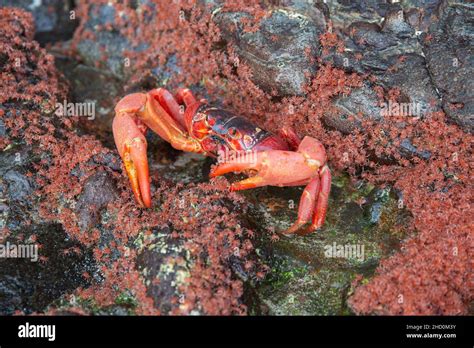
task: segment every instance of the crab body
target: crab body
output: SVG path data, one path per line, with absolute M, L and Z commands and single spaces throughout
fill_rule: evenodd
M 211 170 L 210 177 L 214 177 L 231 172 L 243 172 L 251 176 L 246 179 L 232 184 L 230 190 L 235 191 L 268 185 L 279 186 L 297 186 L 306 185 L 300 202 L 297 222 L 285 233 L 294 233 L 305 234 L 320 228 L 324 222 L 327 208 L 331 182 L 331 175 L 326 162 L 326 153 L 322 144 L 314 138 L 306 136 L 301 141 L 291 128 L 282 128 L 277 135 L 258 127 L 247 119 L 222 109 L 208 105 L 205 100 L 197 101 L 189 89 L 181 89 L 173 96 L 167 89 L 159 88 L 146 93 L 135 93 L 126 96 L 119 101 L 115 109 L 116 115 L 113 122 L 114 141 L 124 163 L 137 202 L 144 207 L 151 207 L 150 179 L 147 160 L 145 132 L 149 128 L 178 150 L 199 153 L 208 156 L 219 158 L 219 163 Z M 222 158 L 221 154 L 231 152 L 235 155 Z M 308 222 L 312 222 L 308 228 L 303 228 Z M 249 158 L 248 153 L 254 154 Z
M 201 104 L 195 112 L 192 121 L 190 135 L 199 140 L 203 149 L 207 155 L 215 157 L 222 151 L 258 151 L 271 149 L 278 150 L 289 150 L 287 143 L 277 136 L 256 126 L 246 118 L 234 114 L 228 111 L 205 104 Z

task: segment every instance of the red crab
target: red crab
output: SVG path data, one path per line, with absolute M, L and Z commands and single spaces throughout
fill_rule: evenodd
M 326 213 L 331 183 L 331 174 L 326 162 L 326 153 L 322 144 L 314 138 L 307 136 L 301 141 L 291 129 L 283 129 L 276 135 L 259 128 L 246 119 L 224 110 L 208 105 L 205 100 L 197 101 L 189 89 L 179 89 L 174 97 L 167 89 L 159 88 L 146 93 L 133 93 L 122 98 L 115 107 L 116 114 L 113 123 L 113 130 L 115 142 L 126 169 L 136 199 L 141 206 L 151 207 L 150 183 L 146 149 L 147 145 L 145 134 L 148 127 L 176 149 L 219 158 L 219 163 L 211 170 L 210 178 L 233 172 L 244 172 L 251 177 L 232 184 L 229 190 L 234 191 L 248 189 L 267 185 L 278 186 L 294 186 L 307 185 L 301 197 L 297 221 L 285 233 L 307 234 L 323 226 Z M 221 155 L 232 154 L 223 160 Z M 309 228 L 302 228 L 311 221 Z

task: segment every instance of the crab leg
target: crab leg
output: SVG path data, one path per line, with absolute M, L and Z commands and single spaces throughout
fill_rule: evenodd
M 115 142 L 124 164 L 131 183 L 136 200 L 141 206 L 151 207 L 151 199 L 149 177 L 149 172 L 146 153 L 147 143 L 144 135 L 147 127 L 151 129 L 176 149 L 189 152 L 202 152 L 200 144 L 184 132 L 177 111 L 176 105 L 169 101 L 168 95 L 161 90 L 156 90 L 147 94 L 139 93 L 129 94 L 119 101 L 115 108 L 116 115 L 113 122 L 113 130 Z M 164 108 L 160 105 L 159 100 L 164 101 Z
M 297 221 L 287 230 L 284 232 L 287 234 L 291 234 L 297 232 L 300 228 L 308 223 L 315 212 L 316 201 L 320 190 L 320 181 L 319 177 L 314 177 L 310 182 L 305 188 L 301 197 L 299 205 Z
M 165 110 L 153 97 L 155 95 L 151 93 L 147 95 L 147 102 L 143 111 L 138 112 L 137 115 L 139 119 L 156 133 L 164 140 L 170 143 L 175 149 L 187 152 L 202 152 L 200 144 L 194 139 L 188 136 L 181 128 L 177 121 L 169 114 Z
M 177 90 L 176 95 L 176 99 L 180 104 L 184 104 L 188 107 L 196 103 L 197 101 L 193 94 L 192 93 L 188 88 L 181 88 Z
M 184 112 L 182 112 L 180 106 L 171 93 L 167 90 L 163 88 L 157 88 L 149 93 L 158 100 L 160 105 L 165 109 L 165 111 L 175 119 L 181 127 L 182 130 L 184 131 L 186 128 L 184 117 Z
M 310 227 L 308 232 L 311 232 L 320 228 L 324 223 L 328 205 L 328 200 L 330 192 L 331 186 L 331 172 L 326 164 L 320 171 L 320 188 L 316 205 L 315 211 L 312 219 L 312 223 Z
M 291 150 L 292 150 L 296 151 L 298 148 L 301 142 L 300 138 L 298 136 L 294 130 L 290 127 L 282 127 L 284 128 L 280 129 L 279 134 L 288 144 Z

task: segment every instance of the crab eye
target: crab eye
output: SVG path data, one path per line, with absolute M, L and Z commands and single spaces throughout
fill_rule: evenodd
M 241 133 L 234 127 L 232 127 L 228 129 L 228 134 L 230 138 L 235 139 L 240 139 L 241 137 Z
M 254 142 L 253 138 L 249 135 L 245 135 L 243 141 L 246 148 L 250 148 L 252 147 Z
M 206 118 L 206 114 L 199 112 L 197 113 L 193 116 L 193 121 L 196 122 L 202 120 Z

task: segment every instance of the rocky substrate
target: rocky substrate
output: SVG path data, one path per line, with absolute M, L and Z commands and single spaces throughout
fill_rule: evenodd
M 1 313 L 167 314 L 468 314 L 473 297 L 471 252 L 473 245 L 472 172 L 473 116 L 472 4 L 450 0 L 383 2 L 304 1 L 292 0 L 272 2 L 201 0 L 164 3 L 141 0 L 128 5 L 104 1 L 82 2 L 75 8 L 59 8 L 53 0 L 42 4 L 58 15 L 56 23 L 39 26 L 41 9 L 33 9 L 27 1 L 18 5 L 27 11 L 5 7 L 0 10 L 0 49 L 1 89 L 0 225 L 3 241 L 39 243 L 41 259 L 37 264 L 23 260 L 1 260 L 0 305 Z M 111 136 L 112 108 L 122 95 L 161 86 L 172 90 L 187 85 L 198 96 L 242 114 L 271 132 L 290 124 L 301 135 L 310 135 L 325 143 L 334 177 L 327 222 L 322 230 L 304 237 L 289 237 L 279 234 L 295 220 L 301 188 L 262 188 L 240 193 L 229 193 L 227 179 L 207 180 L 211 160 L 175 151 L 153 134 L 148 134 L 154 208 L 147 210 L 136 207 Z M 95 118 L 57 116 L 55 110 L 62 101 L 95 102 Z M 330 252 L 340 246 L 364 247 L 364 256 L 341 257 Z M 66 11 L 73 10 L 76 18 L 68 22 L 73 38 L 57 35 Z M 408 113 L 395 112 L 391 105 L 415 105 Z M 53 41 L 46 51 L 33 38 L 43 43 Z M 27 10 L 35 13 L 37 36 L 33 26 L 33 17 Z

